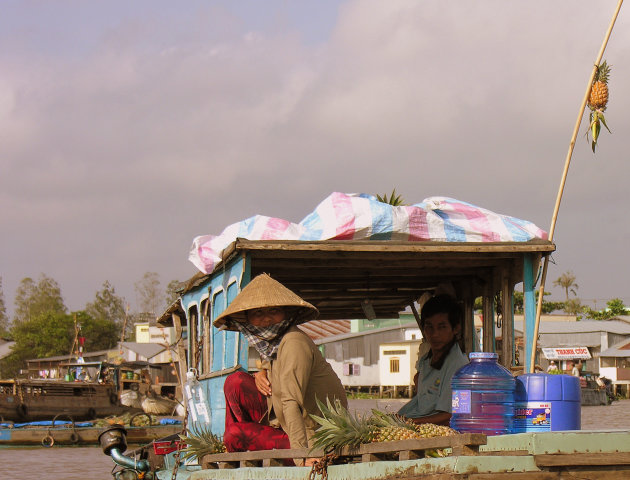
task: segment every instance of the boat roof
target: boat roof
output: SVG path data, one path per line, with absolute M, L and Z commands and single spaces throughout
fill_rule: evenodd
M 522 280 L 524 254 L 532 254 L 537 258 L 555 251 L 555 245 L 548 240 L 536 239 L 525 242 L 462 242 L 359 240 L 292 241 L 280 240 L 250 240 L 238 238 L 224 251 L 223 259 L 210 274 L 193 277 L 185 287 L 185 292 L 202 284 L 211 276 L 221 272 L 225 264 L 240 256 L 247 255 L 250 260 L 252 278 L 261 273 L 267 273 L 320 310 L 319 320 L 366 318 L 360 301 L 369 300 L 377 318 L 395 318 L 425 292 L 433 292 L 441 284 L 450 283 L 459 295 L 463 289 L 470 289 L 474 295 L 480 296 L 487 285 L 495 283 L 504 275 L 508 275 L 516 284 Z

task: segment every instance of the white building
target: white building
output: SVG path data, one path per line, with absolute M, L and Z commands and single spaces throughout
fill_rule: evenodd
M 416 373 L 416 365 L 419 355 L 421 340 L 404 340 L 406 341 L 384 343 L 379 346 L 379 365 L 381 394 L 384 387 L 390 387 L 395 393 L 400 386 L 405 388 L 408 397 L 411 397 L 414 384 L 414 377 Z

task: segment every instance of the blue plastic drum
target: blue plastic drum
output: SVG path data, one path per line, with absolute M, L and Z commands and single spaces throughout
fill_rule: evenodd
M 581 430 L 581 394 L 579 378 L 563 374 L 559 375 L 540 373 L 520 375 L 516 384 L 514 433 L 574 430 Z

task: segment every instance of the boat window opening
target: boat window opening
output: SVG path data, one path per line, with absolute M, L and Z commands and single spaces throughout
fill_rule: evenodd
M 225 350 L 224 368 L 230 368 L 236 366 L 239 362 L 239 353 L 241 345 L 240 338 L 241 340 L 241 334 L 237 332 L 230 332 L 229 336 L 226 336 L 226 342 L 228 337 L 230 341 Z M 238 283 L 235 281 L 231 281 L 228 286 L 227 291 L 227 298 L 228 304 L 232 302 L 239 292 Z
M 210 372 L 210 361 L 209 352 L 210 334 L 211 326 L 209 321 L 210 305 L 208 304 L 209 300 L 207 298 L 202 301 L 200 307 L 201 317 L 201 329 L 203 341 L 202 346 L 202 364 L 201 373 L 206 373 Z
M 198 368 L 199 366 L 199 361 L 198 340 L 197 323 L 198 313 L 196 304 L 189 309 L 188 316 L 190 328 L 190 334 L 189 343 L 190 347 L 189 360 L 189 364 L 191 367 Z

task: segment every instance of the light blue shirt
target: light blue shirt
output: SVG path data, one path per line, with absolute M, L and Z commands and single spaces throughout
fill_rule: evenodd
M 461 351 L 459 346 L 456 342 L 447 355 L 440 370 L 431 367 L 431 358 L 428 353 L 417 362 L 418 378 L 418 393 L 397 412 L 401 415 L 412 418 L 416 418 L 442 412 L 452 413 L 452 400 L 451 379 L 457 370 L 469 362 Z

